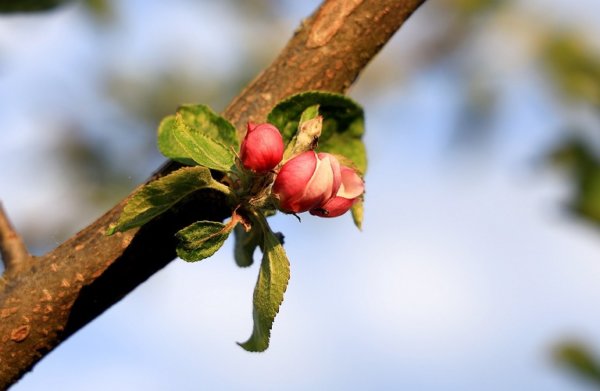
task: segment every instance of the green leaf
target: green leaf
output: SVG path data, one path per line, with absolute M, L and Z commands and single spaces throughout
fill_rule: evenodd
M 310 106 L 305 109 L 302 113 L 299 122 L 301 124 L 315 118 L 319 115 L 319 106 L 317 103 L 316 105 Z
M 180 114 L 183 120 L 194 132 L 198 132 L 210 137 L 221 144 L 233 147 L 237 150 L 239 145 L 234 125 L 211 110 L 208 106 L 202 105 L 182 105 L 176 113 Z
M 253 255 L 257 247 L 259 247 L 262 240 L 262 237 L 260 229 L 253 229 L 247 232 L 242 225 L 237 225 L 234 230 L 235 239 L 234 256 L 237 265 L 241 267 L 247 267 L 253 264 Z
M 340 154 L 353 161 L 358 169 L 364 173 L 366 169 L 366 152 L 361 139 L 364 132 L 364 114 L 362 108 L 356 103 L 344 95 L 319 91 L 311 91 L 291 96 L 276 105 L 268 116 L 268 122 L 276 126 L 281 132 L 286 145 L 291 141 L 297 130 L 303 112 L 312 106 L 319 105 L 319 110 L 324 119 L 323 128 L 319 142 L 318 151 Z
M 159 125 L 158 132 L 158 146 L 159 150 L 164 156 L 188 166 L 196 165 L 195 161 L 189 157 L 188 153 L 182 148 L 179 142 L 175 139 L 176 125 L 175 115 L 171 115 L 164 118 Z
M 366 149 L 364 144 L 361 139 L 348 137 L 345 135 L 335 134 L 325 140 L 320 141 L 317 150 L 319 152 L 328 152 L 336 155 L 340 155 L 349 159 L 350 162 L 341 161 L 342 164 L 352 166 L 358 170 L 361 175 L 364 175 L 367 166 L 366 153 Z
M 192 159 L 199 164 L 209 168 L 221 171 L 229 171 L 235 160 L 235 155 L 232 150 L 208 136 L 201 133 L 193 132 L 191 128 L 186 124 L 181 115 L 176 114 L 175 119 L 175 124 L 173 136 L 181 149 Z
M 208 168 L 199 166 L 193 167 L 184 167 L 145 185 L 136 192 L 126 204 L 117 222 L 108 229 L 107 235 L 111 235 L 118 231 L 123 232 L 129 229 L 143 225 L 155 217 L 166 211 L 182 199 L 193 192 L 205 188 L 210 188 L 230 196 L 232 195 L 229 188 L 213 179 Z
M 188 262 L 193 262 L 201 260 L 211 256 L 221 247 L 233 228 L 236 224 L 236 221 L 227 225 L 219 222 L 207 221 L 199 221 L 183 229 L 176 233 L 176 237 L 180 240 L 176 250 L 179 257 Z
M 235 161 L 235 155 L 234 151 L 240 149 L 234 126 L 226 120 L 216 114 L 205 105 L 189 105 L 180 107 L 175 115 L 166 117 L 159 126 L 158 135 L 158 142 L 159 150 L 166 156 L 172 159 L 191 166 L 195 162 L 207 167 L 223 171 L 228 171 Z
M 262 229 L 263 243 L 263 256 L 257 282 L 254 293 L 253 304 L 253 313 L 254 325 L 252 334 L 248 341 L 238 344 L 247 351 L 260 352 L 266 350 L 269 345 L 270 333 L 275 317 L 278 312 L 286 290 L 290 276 L 290 264 L 282 245 L 279 240 L 271 230 L 263 216 L 259 216 L 260 224 Z
M 360 230 L 362 230 L 363 215 L 364 211 L 364 206 L 362 198 L 355 202 L 356 203 L 352 206 L 351 211 L 353 221 L 356 227 Z

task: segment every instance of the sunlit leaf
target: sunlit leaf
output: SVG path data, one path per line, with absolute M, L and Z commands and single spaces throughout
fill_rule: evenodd
M 175 138 L 175 135 L 177 123 L 175 115 L 171 115 L 166 117 L 160 122 L 158 130 L 158 146 L 159 150 L 164 156 L 188 166 L 196 165 L 196 162 L 190 157 L 188 153 Z
M 118 231 L 122 232 L 135 227 L 141 226 L 167 210 L 188 195 L 197 190 L 209 188 L 229 195 L 229 188 L 213 179 L 208 168 L 198 166 L 193 167 L 184 167 L 145 185 L 140 189 L 129 199 L 120 216 L 118 221 L 108 229 L 107 234 L 110 235 Z
M 216 170 L 227 171 L 233 165 L 235 158 L 235 151 L 239 149 L 235 128 L 228 121 L 214 113 L 207 106 L 199 105 L 181 106 L 175 115 L 164 118 L 158 128 L 158 143 L 159 149 L 165 156 L 184 164 L 191 165 L 197 163 Z

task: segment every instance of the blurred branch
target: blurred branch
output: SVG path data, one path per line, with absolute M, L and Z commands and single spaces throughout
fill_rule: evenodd
M 35 13 L 51 11 L 62 6 L 72 3 L 83 3 L 84 5 L 97 20 L 104 21 L 110 19 L 111 13 L 111 7 L 106 0 L 22 0 L 0 0 L 0 14 L 18 14 Z
M 0 13 L 17 13 L 36 12 L 47 11 L 55 8 L 66 3 L 72 0 L 0 0 Z
M 229 212 L 223 199 L 214 193 L 200 192 L 163 215 L 139 229 L 108 237 L 104 234 L 109 224 L 117 219 L 125 203 L 125 199 L 97 220 L 54 250 L 39 258 L 33 268 L 8 281 L 0 290 L 0 389 L 4 389 L 15 382 L 39 360 L 68 337 L 85 325 L 175 258 L 175 232 L 196 220 L 222 220 Z M 322 90 L 345 92 L 366 65 L 404 22 L 426 0 L 326 0 L 312 16 L 303 22 L 276 60 L 236 97 L 223 114 L 235 124 L 241 135 L 247 121 L 263 122 L 267 112 L 280 100 L 292 94 L 307 90 Z M 170 162 L 159 170 L 150 180 L 164 175 L 177 166 Z
M 1 203 L 0 206 L 0 253 L 5 268 L 3 277 L 8 278 L 26 269 L 26 266 L 31 257 L 22 239 L 14 229 Z

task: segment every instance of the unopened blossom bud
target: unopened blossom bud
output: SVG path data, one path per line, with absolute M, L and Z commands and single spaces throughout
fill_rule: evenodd
M 325 153 L 318 154 L 311 150 L 298 155 L 284 164 L 274 182 L 272 190 L 279 200 L 279 207 L 286 212 L 298 213 L 307 211 L 320 206 L 337 193 L 341 183 L 340 165 L 337 159 L 332 155 Z
M 321 205 L 316 208 L 310 210 L 311 214 L 322 217 L 337 217 L 347 212 L 364 192 L 364 182 L 356 172 L 351 167 L 342 166 L 340 170 L 341 172 L 341 184 L 336 194 Z
M 240 149 L 240 159 L 244 167 L 249 170 L 259 173 L 264 173 L 276 167 L 281 161 L 283 157 L 284 146 L 282 137 L 278 129 L 274 126 L 268 123 L 258 124 L 248 123 L 247 128 L 247 132 Z

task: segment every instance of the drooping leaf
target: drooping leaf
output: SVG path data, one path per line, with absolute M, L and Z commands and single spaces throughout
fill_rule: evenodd
M 227 171 L 233 163 L 235 158 L 234 151 L 239 149 L 239 145 L 233 125 L 210 110 L 206 105 L 189 105 L 180 107 L 175 115 L 166 117 L 160 124 L 158 132 L 158 142 L 159 150 L 166 156 L 181 163 L 189 165 L 196 163 L 222 171 Z
M 364 207 L 362 198 L 361 198 L 352 206 L 351 211 L 353 221 L 356 227 L 360 230 L 362 229 L 363 215 L 364 211 Z
M 356 103 L 344 95 L 319 91 L 310 91 L 289 97 L 275 106 L 268 116 L 268 121 L 279 128 L 286 144 L 291 141 L 297 130 L 303 112 L 308 108 L 315 105 L 319 105 L 319 112 L 323 117 L 323 127 L 317 151 L 340 154 L 353 161 L 357 168 L 364 173 L 366 169 L 366 152 L 361 138 L 364 132 L 364 114 L 362 108 Z
M 256 228 L 246 232 L 243 226 L 239 225 L 234 228 L 235 241 L 234 252 L 234 257 L 237 265 L 241 267 L 247 267 L 252 265 L 254 260 L 253 255 L 257 247 L 260 246 L 262 239 L 262 234 L 261 230 Z
M 178 256 L 184 260 L 189 262 L 193 262 L 201 260 L 211 256 L 221 247 L 236 224 L 224 224 L 219 222 L 207 221 L 199 221 L 177 232 L 176 236 L 179 240 L 176 251 Z
M 199 166 L 193 167 L 184 167 L 145 185 L 138 190 L 126 204 L 117 222 L 108 229 L 107 234 L 111 235 L 118 231 L 122 232 L 135 227 L 141 226 L 170 208 L 186 196 L 199 189 L 208 188 L 230 195 L 229 188 L 213 179 L 208 168 Z
M 278 238 L 270 229 L 265 219 L 261 215 L 261 220 L 260 224 L 262 229 L 263 243 L 263 256 L 253 299 L 253 317 L 254 323 L 252 335 L 246 342 L 238 344 L 247 351 L 260 352 L 266 350 L 269 345 L 270 333 L 275 317 L 278 312 L 286 290 L 290 276 L 290 264 L 282 245 Z

